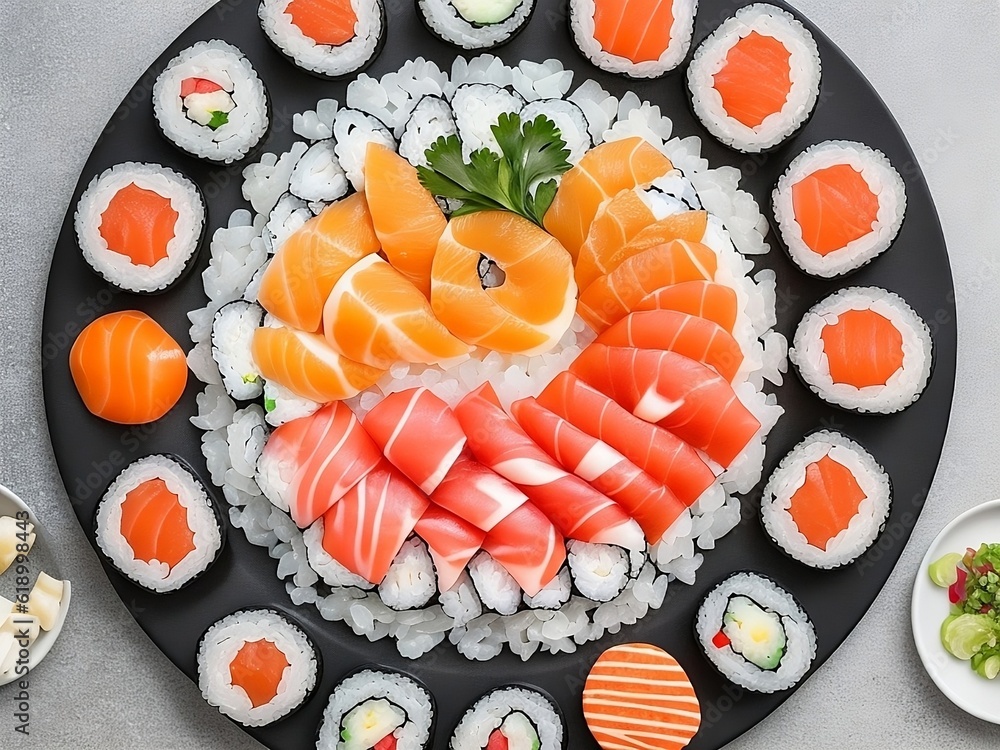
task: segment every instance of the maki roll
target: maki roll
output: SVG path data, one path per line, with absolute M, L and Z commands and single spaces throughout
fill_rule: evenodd
M 302 200 L 301 206 L 286 200 L 281 212 L 273 218 L 280 220 L 291 218 L 295 211 L 315 202 L 331 203 L 345 197 L 350 189 L 346 174 L 337 156 L 334 139 L 326 139 L 313 144 L 298 161 L 292 171 L 289 181 L 290 196 Z M 281 246 L 272 244 L 276 251 Z M 280 229 L 281 224 L 277 222 L 276 227 Z
M 453 111 L 449 103 L 441 97 L 429 95 L 420 99 L 405 126 L 400 139 L 399 153 L 414 166 L 427 166 L 426 152 L 440 139 L 458 134 Z
M 594 544 L 567 540 L 567 560 L 573 583 L 580 594 L 587 599 L 598 602 L 607 602 L 613 600 L 623 592 L 631 578 L 631 565 L 628 551 L 620 547 L 604 544 Z
M 710 133 L 725 145 L 742 152 L 755 153 L 775 147 L 796 132 L 810 116 L 817 102 L 821 77 L 821 63 L 816 42 L 808 30 L 788 12 L 768 4 L 758 3 L 741 8 L 734 16 L 721 24 L 698 48 L 688 68 L 687 80 L 695 114 Z
M 206 208 L 201 192 L 191 180 L 161 165 L 126 162 L 110 168 L 94 179 L 81 196 L 75 216 L 75 229 L 83 257 L 96 273 L 118 288 L 135 293 L 160 293 L 176 283 L 190 267 L 201 242 L 206 222 Z
M 729 680 L 749 690 L 765 693 L 791 688 L 805 676 L 815 658 L 817 645 L 815 630 L 809 618 L 790 593 L 768 578 L 752 572 L 736 573 L 710 591 L 699 608 L 695 624 L 698 643 L 712 664 Z
M 340 78 L 365 69 L 376 57 L 384 42 L 386 27 L 385 9 L 381 0 L 262 0 L 258 12 L 262 28 L 272 44 L 295 65 L 306 71 L 323 78 Z
M 458 133 L 466 155 L 482 148 L 486 148 L 499 154 L 500 148 L 492 129 L 498 122 L 502 114 L 515 114 L 520 112 L 525 104 L 524 100 L 519 94 L 489 83 L 474 83 L 459 86 L 452 99 L 452 106 L 455 116 Z
M 432 697 L 428 690 L 414 679 L 400 673 L 376 667 L 360 669 L 339 683 L 332 692 L 320 726 L 317 750 L 419 750 L 428 748 L 435 719 L 435 708 Z
M 219 368 L 226 391 L 235 399 L 244 401 L 256 398 L 263 393 L 263 383 L 254 360 L 251 347 L 255 332 L 260 327 L 264 317 L 264 311 L 258 304 L 237 300 L 222 307 L 214 318 L 212 330 L 212 355 Z
M 891 487 L 888 475 L 872 456 L 857 443 L 837 432 L 821 431 L 808 436 L 784 457 L 765 487 L 762 500 L 762 521 L 769 535 L 785 552 L 798 561 L 815 568 L 832 568 L 852 562 L 872 545 L 885 525 L 891 502 Z
M 319 668 L 319 654 L 304 631 L 280 613 L 269 609 L 250 609 L 237 612 L 214 623 L 201 639 L 197 656 L 199 683 L 203 696 L 208 703 L 219 708 L 220 712 L 244 726 L 263 726 L 279 720 L 296 710 L 311 696 L 317 683 Z
M 772 196 L 773 208 L 783 242 L 793 262 L 808 274 L 823 278 L 838 277 L 856 270 L 887 250 L 895 239 L 902 225 L 906 206 L 905 186 L 901 177 L 882 153 L 863 144 L 845 141 L 829 141 L 813 146 L 795 158 L 779 180 Z
M 450 750 L 491 750 L 498 748 L 544 750 L 561 750 L 565 747 L 567 735 L 563 718 L 554 702 L 538 690 L 519 686 L 507 686 L 491 691 L 480 698 L 465 713 L 454 730 L 448 746 Z
M 420 609 L 428 605 L 437 592 L 437 581 L 434 564 L 426 544 L 419 538 L 411 537 L 402 546 L 390 564 L 388 570 L 379 585 L 378 592 L 383 603 L 391 609 L 398 611 Z
M 893 413 L 908 407 L 920 397 L 930 377 L 933 357 L 931 335 L 926 323 L 896 294 L 877 287 L 854 287 L 841 290 L 818 303 L 805 314 L 796 331 L 789 357 L 803 380 L 821 399 L 845 409 L 865 413 Z
M 465 50 L 489 50 L 509 42 L 527 26 L 535 7 L 535 0 L 416 0 L 416 5 L 424 24 L 432 34 L 443 41 Z
M 181 150 L 208 161 L 227 164 L 244 159 L 261 141 L 269 128 L 268 101 L 264 86 L 250 62 L 238 48 L 219 40 L 198 43 L 183 51 L 171 61 L 157 79 L 153 89 L 153 108 L 158 125 L 165 137 Z
M 570 154 L 568 161 L 573 164 L 578 163 L 594 145 L 588 129 L 588 121 L 582 109 L 572 102 L 562 99 L 540 99 L 526 105 L 520 114 L 523 123 L 535 121 L 538 117 L 543 116 L 555 124 Z
M 99 504 L 95 519 L 95 536 L 100 549 L 115 568 L 142 587 L 157 593 L 171 592 L 183 587 L 202 574 L 215 562 L 223 547 L 223 534 L 217 510 L 204 485 L 191 471 L 176 458 L 164 455 L 152 455 L 137 460 L 124 469 L 107 490 Z
M 674 657 L 656 646 L 640 643 L 630 643 L 612 647 L 600 656 L 588 675 L 583 692 L 583 711 L 585 720 L 595 740 L 606 750 L 679 750 L 687 745 L 699 730 L 701 723 L 700 702 L 687 674 Z
M 657 78 L 678 67 L 684 60 L 690 47 L 697 8 L 697 0 L 674 0 L 652 4 L 627 0 L 570 0 L 570 24 L 576 46 L 589 61 L 603 70 L 636 78 Z
M 341 166 L 354 189 L 360 192 L 365 189 L 364 168 L 369 144 L 379 144 L 394 151 L 398 148 L 392 132 L 377 118 L 360 110 L 348 108 L 339 109 L 334 119 L 333 128 L 335 144 L 334 150 Z
M 485 551 L 480 551 L 471 560 L 468 567 L 470 577 L 483 606 L 502 615 L 513 615 L 520 609 L 522 599 L 522 590 L 512 575 L 495 559 Z

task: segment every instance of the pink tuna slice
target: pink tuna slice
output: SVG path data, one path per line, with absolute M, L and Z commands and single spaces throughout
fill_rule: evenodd
M 470 561 L 480 549 L 486 536 L 485 532 L 473 526 L 452 513 L 432 503 L 427 509 L 416 524 L 415 533 L 426 542 L 437 570 L 439 589 L 443 592 L 453 588 Z
M 391 394 L 373 408 L 364 419 L 363 425 L 391 463 L 427 494 L 431 494 L 439 485 L 458 458 L 464 447 L 466 438 L 456 417 L 446 403 L 425 388 L 415 388 Z
M 435 503 L 487 533 L 528 500 L 527 496 L 506 479 L 477 461 L 470 454 L 462 453 L 431 497 Z

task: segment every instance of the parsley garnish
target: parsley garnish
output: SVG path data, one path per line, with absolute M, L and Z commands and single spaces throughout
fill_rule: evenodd
M 209 114 L 211 114 L 211 118 L 207 126 L 212 130 L 216 130 L 224 125 L 228 124 L 229 120 L 228 114 L 226 112 L 218 111 L 214 111 Z
M 277 407 L 276 399 L 271 398 L 265 398 L 264 404 L 265 408 L 265 411 L 269 413 L 274 411 Z
M 461 142 L 457 136 L 442 137 L 425 153 L 429 165 L 418 167 L 421 183 L 433 194 L 443 198 L 461 201 L 462 205 L 452 215 L 459 216 L 487 210 L 506 210 L 516 213 L 541 226 L 543 217 L 554 199 L 557 187 L 556 178 L 570 169 L 569 151 L 556 124 L 542 114 L 532 121 L 523 123 L 517 114 L 504 113 L 491 129 L 503 155 L 497 154 L 486 148 L 477 150 L 465 162 Z

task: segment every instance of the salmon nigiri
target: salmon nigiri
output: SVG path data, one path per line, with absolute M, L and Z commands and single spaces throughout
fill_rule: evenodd
M 728 467 L 743 450 L 760 428 L 760 423 L 742 403 L 728 382 L 705 365 L 673 352 L 607 346 L 597 343 L 589 346 L 571 366 L 570 371 L 645 421 L 656 423 L 705 453 L 724 467 Z
M 639 186 L 647 187 L 655 180 L 671 171 L 673 167 L 669 159 L 639 136 L 603 144 L 591 150 L 563 177 L 555 198 L 544 218 L 544 226 L 568 250 L 575 260 L 589 232 L 591 224 L 602 204 L 622 191 Z
M 657 246 L 629 258 L 607 275 L 596 280 L 579 296 L 578 311 L 591 327 L 601 332 L 637 308 L 648 295 L 658 289 L 682 282 L 713 279 L 717 269 L 717 257 L 711 249 L 700 243 L 675 241 Z
M 448 225 L 448 221 L 433 197 L 421 184 L 416 169 L 394 151 L 381 144 L 373 142 L 368 144 L 365 162 L 365 192 L 375 232 L 390 264 L 410 280 L 425 296 L 431 297 L 431 265 L 440 239 Z
M 124 424 L 143 424 L 158 420 L 173 408 L 183 394 L 187 381 L 187 366 L 184 352 L 176 342 L 156 321 L 141 311 L 122 311 L 100 317 L 86 327 L 74 343 L 70 353 L 70 369 L 74 383 L 87 409 L 95 415 L 109 421 Z
M 263 274 L 258 299 L 261 305 L 278 319 L 290 326 L 309 332 L 319 331 L 322 321 L 324 305 L 338 280 L 360 259 L 379 250 L 379 244 L 364 195 L 357 194 L 329 206 L 295 232 L 284 242 Z
M 739 344 L 730 333 L 712 321 L 672 310 L 654 310 L 631 313 L 600 335 L 596 342 L 611 346 L 672 351 L 707 365 L 731 382 L 735 379 L 743 360 L 743 353 Z

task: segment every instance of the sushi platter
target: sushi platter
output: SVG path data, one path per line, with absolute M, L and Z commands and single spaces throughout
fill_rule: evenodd
M 361 750 L 571 750 L 721 747 L 771 714 L 839 647 L 878 596 L 914 527 L 932 482 L 948 425 L 955 373 L 954 296 L 946 246 L 929 192 L 904 135 L 862 74 L 821 31 L 786 4 L 680 0 L 655 6 L 608 0 L 237 0 L 212 7 L 156 60 L 109 122 L 82 172 L 52 259 L 43 324 L 44 390 L 52 444 L 73 509 L 126 607 L 161 650 L 200 686 L 208 711 L 219 710 L 269 748 Z

